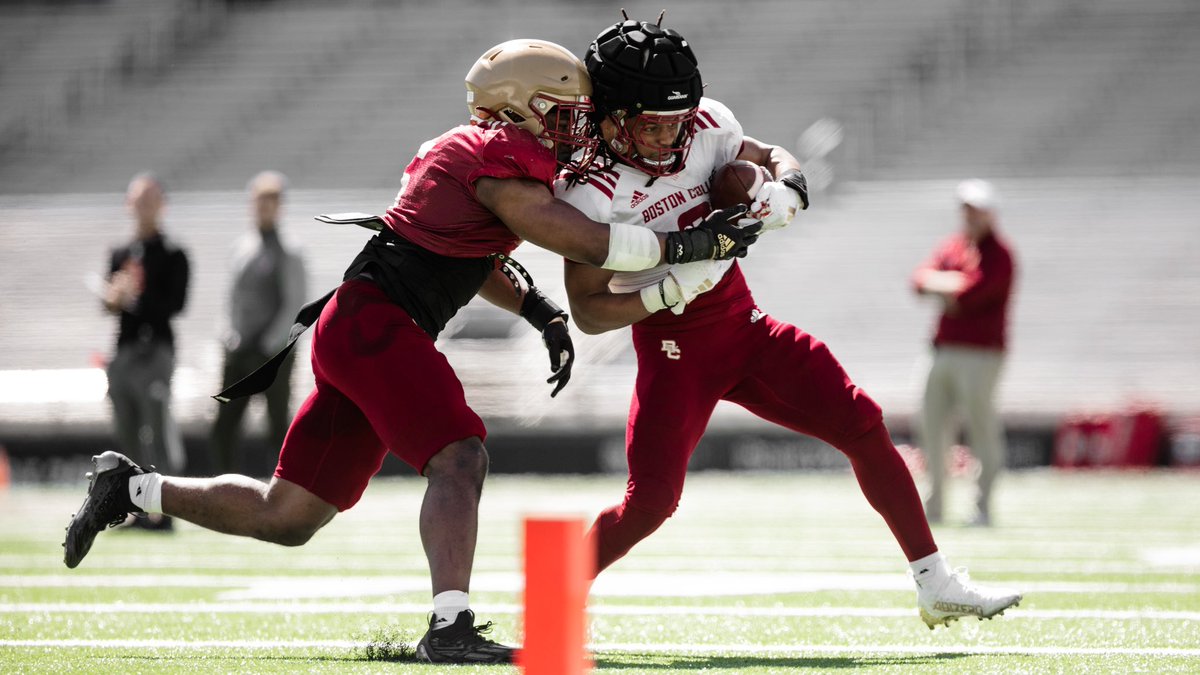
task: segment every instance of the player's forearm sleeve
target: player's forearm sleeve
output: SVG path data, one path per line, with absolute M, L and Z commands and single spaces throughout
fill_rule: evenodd
M 655 232 L 643 227 L 619 223 L 611 223 L 608 255 L 602 267 L 606 269 L 618 271 L 638 271 L 656 266 L 661 258 L 659 242 Z

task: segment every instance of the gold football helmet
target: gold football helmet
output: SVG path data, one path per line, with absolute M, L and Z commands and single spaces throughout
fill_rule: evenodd
M 465 78 L 468 111 L 474 118 L 507 122 L 532 133 L 545 146 L 554 151 L 560 166 L 579 172 L 584 172 L 594 159 L 597 141 L 592 132 L 591 82 L 583 63 L 566 48 L 551 42 L 534 39 L 516 39 L 499 44 L 486 51 L 474 64 Z

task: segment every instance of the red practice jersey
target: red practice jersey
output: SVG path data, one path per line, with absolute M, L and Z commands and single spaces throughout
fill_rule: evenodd
M 993 232 L 976 245 L 959 232 L 944 241 L 924 267 L 940 270 L 952 270 L 964 273 L 967 279 L 966 286 L 956 295 L 955 309 L 941 315 L 934 340 L 934 345 L 958 345 L 1001 350 L 1007 347 L 1007 315 L 1015 273 L 1015 262 L 1010 246 Z
M 510 253 L 521 240 L 497 217 L 476 199 L 474 182 L 482 177 L 533 179 L 551 188 L 556 170 L 555 156 L 530 133 L 517 127 L 501 123 L 483 123 L 457 127 L 423 144 L 405 171 L 396 201 L 383 217 L 388 226 L 401 237 L 439 255 L 460 258 L 482 257 L 495 253 Z

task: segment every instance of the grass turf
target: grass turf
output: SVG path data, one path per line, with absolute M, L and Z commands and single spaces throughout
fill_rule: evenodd
M 841 670 L 905 673 L 941 669 L 957 672 L 1195 672 L 1200 669 L 1200 477 L 1194 473 L 1068 473 L 1041 470 L 1008 474 L 1000 487 L 993 529 L 971 529 L 952 524 L 968 512 L 965 491 L 957 484 L 947 524 L 934 532 L 952 565 L 967 565 L 977 581 L 1024 588 L 1022 606 L 993 621 L 964 621 L 931 632 L 919 621 L 898 546 L 848 474 L 694 474 L 675 518 L 600 578 L 592 591 L 589 637 L 597 670 L 643 673 L 697 672 L 774 673 Z M 428 578 L 415 524 L 424 485 L 418 479 L 376 480 L 358 506 L 337 518 L 303 548 L 287 549 L 181 525 L 173 535 L 121 530 L 104 532 L 80 568 L 68 571 L 61 563 L 62 528 L 86 489 L 82 480 L 76 486 L 13 486 L 0 499 L 0 672 L 379 672 L 438 672 L 438 668 L 411 663 L 407 646 L 420 637 L 429 605 Z M 481 621 L 495 621 L 494 638 L 516 644 L 520 637 L 521 518 L 529 513 L 572 513 L 588 519 L 621 496 L 623 477 L 545 477 L 493 475 L 485 489 L 472 602 Z M 508 667 L 470 667 L 453 672 L 513 672 Z

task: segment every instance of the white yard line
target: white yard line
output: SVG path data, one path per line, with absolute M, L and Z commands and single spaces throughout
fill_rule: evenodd
M 702 645 L 646 643 L 589 644 L 588 649 L 603 652 L 607 651 L 660 654 L 678 653 L 695 654 L 717 653 L 772 654 L 946 654 L 1067 655 L 1118 655 L 1172 657 L 1200 657 L 1200 649 L 1180 648 L 1057 647 L 987 646 L 970 645 L 918 646 L 909 645 L 848 647 L 832 645 Z M 1 647 L 140 649 L 295 649 L 300 648 L 323 649 L 349 649 L 366 647 L 368 643 L 360 641 L 332 640 L 302 641 L 256 640 L 131 640 L 127 639 L 95 640 L 0 640 Z
M 753 654 L 767 653 L 876 654 L 997 654 L 1020 655 L 1123 655 L 1146 656 L 1176 656 L 1191 657 L 1200 656 L 1200 649 L 1184 648 L 1057 647 L 989 646 L 972 645 L 918 646 L 910 645 L 849 647 L 833 645 L 694 645 L 639 643 L 612 643 L 588 646 L 589 648 L 604 651 L 647 653 L 677 652 L 690 654 L 705 653 L 717 653 L 724 654 L 729 652 Z
M 0 613 L 31 613 L 162 614 L 185 613 L 194 614 L 267 613 L 290 614 L 407 614 L 424 615 L 431 609 L 428 603 L 251 602 L 137 603 L 0 603 Z M 589 614 L 597 616 L 658 616 L 663 615 L 741 617 L 809 617 L 835 618 L 840 617 L 893 618 L 916 617 L 916 608 L 814 607 L 740 607 L 616 605 L 606 604 L 588 607 Z M 1018 608 L 1006 613 L 1006 617 L 1037 620 L 1066 619 L 1200 621 L 1200 611 L 1136 610 L 1022 610 Z M 522 609 L 520 605 L 477 603 L 472 606 L 479 614 L 520 614 Z
M 107 575 L 50 574 L 46 575 L 0 575 L 0 588 L 183 588 L 226 589 L 219 598 L 231 601 L 370 597 L 409 592 L 428 593 L 428 577 L 424 575 L 355 576 L 343 579 L 333 579 L 329 576 L 173 575 L 167 574 Z M 591 590 L 592 597 L 715 597 L 762 594 L 806 593 L 828 591 L 912 591 L 911 581 L 903 574 L 774 574 L 608 572 L 597 580 Z M 1176 582 L 1117 582 L 1021 581 L 1005 583 L 1029 593 L 1100 594 L 1140 594 L 1151 593 L 1200 594 L 1200 583 Z M 486 572 L 473 575 L 472 589 L 477 592 L 521 592 L 523 585 L 523 576 L 515 572 Z
M 1051 565 L 1057 575 L 1132 574 L 1144 573 L 1149 566 L 1158 570 L 1188 572 L 1200 572 L 1200 553 L 1189 550 L 1149 549 L 1139 554 L 1141 562 L 1123 557 L 1119 559 L 1098 559 L 1094 556 L 986 557 L 988 576 L 1022 574 L 1033 568 Z M 816 560 L 807 560 L 785 555 L 748 557 L 704 555 L 702 564 L 710 569 L 758 573 L 799 575 L 824 572 L 834 567 L 848 573 L 867 574 L 903 570 L 903 562 L 897 564 L 898 556 L 856 557 L 852 560 L 823 558 Z M 355 559 L 306 557 L 299 561 L 272 557 L 267 564 L 276 563 L 306 574 L 335 573 L 365 575 L 410 574 L 426 570 L 427 560 L 423 555 L 390 556 L 386 554 L 363 556 L 355 553 Z M 242 554 L 196 555 L 155 554 L 138 558 L 140 567 L 163 572 L 177 570 L 190 571 L 202 568 L 215 574 L 230 573 L 251 573 L 264 568 L 263 560 Z M 0 554 L 0 570 L 21 570 L 44 569 L 46 555 Z M 513 556 L 476 556 L 474 567 L 477 571 L 502 571 L 513 568 Z M 651 572 L 661 568 L 665 574 L 678 568 L 677 558 L 661 561 L 645 557 L 638 562 L 641 569 Z

